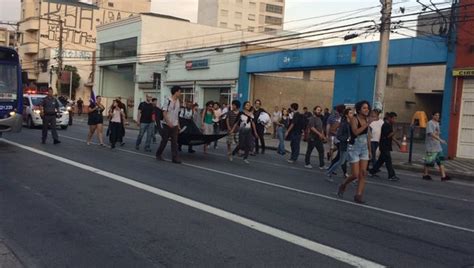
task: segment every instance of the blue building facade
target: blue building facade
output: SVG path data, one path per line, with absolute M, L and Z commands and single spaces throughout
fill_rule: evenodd
M 242 101 L 248 100 L 250 95 L 250 76 L 255 73 L 262 73 L 296 71 L 334 69 L 335 73 L 333 100 L 333 105 L 340 104 L 352 104 L 364 99 L 372 102 L 374 97 L 375 81 L 379 50 L 379 42 L 369 42 L 365 43 L 284 51 L 256 54 L 241 57 L 240 66 L 238 97 Z M 454 58 L 454 52 L 449 51 L 445 39 L 432 37 L 390 40 L 389 67 L 402 66 L 431 65 L 445 64 L 447 66 L 443 99 L 443 119 L 442 130 L 443 136 L 447 138 L 448 133 L 449 111 L 450 107 L 452 77 L 451 72 L 453 63 L 450 59 Z

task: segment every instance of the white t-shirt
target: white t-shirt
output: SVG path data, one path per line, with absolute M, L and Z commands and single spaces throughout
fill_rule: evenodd
M 281 117 L 282 116 L 281 111 L 275 111 L 277 112 L 273 112 L 272 121 L 274 123 L 280 122 L 279 121 Z
M 163 112 L 167 112 L 167 116 L 173 127 L 178 126 L 179 122 L 179 115 L 181 107 L 180 106 L 180 102 L 178 98 L 175 102 L 171 96 L 166 102 L 165 100 L 165 105 L 163 105 Z M 165 123 L 166 125 L 166 123 L 163 119 L 163 123 Z
M 380 120 L 374 121 L 368 126 L 370 126 L 371 134 L 371 141 L 376 142 L 380 142 L 381 133 L 381 129 L 384 122 L 384 120 L 382 119 L 378 119 Z
M 221 109 L 216 109 L 218 110 L 214 110 L 214 115 L 212 121 L 216 123 L 218 123 L 220 120 L 220 118 L 222 114 Z

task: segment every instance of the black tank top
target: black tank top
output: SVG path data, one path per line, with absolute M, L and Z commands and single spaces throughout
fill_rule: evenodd
M 354 144 L 355 140 L 358 136 L 364 135 L 368 133 L 368 127 L 364 129 L 359 135 L 355 135 L 351 127 L 351 139 L 349 143 L 352 144 Z M 357 127 L 360 128 L 362 126 L 358 117 L 359 116 L 356 116 L 357 124 L 358 122 Z

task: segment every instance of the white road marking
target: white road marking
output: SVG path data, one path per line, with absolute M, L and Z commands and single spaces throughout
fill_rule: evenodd
M 183 163 L 183 165 L 211 172 L 220 174 L 261 184 L 273 187 L 287 190 L 299 193 L 318 197 L 339 202 L 342 202 L 354 206 L 363 207 L 368 209 L 386 213 L 423 222 L 429 223 L 440 226 L 467 232 L 474 233 L 474 229 L 472 229 L 432 220 L 411 215 L 403 213 L 367 205 L 359 204 L 349 201 L 333 197 L 320 194 L 286 186 L 282 185 L 259 180 L 227 172 L 209 168 L 191 164 Z M 127 150 L 119 148 L 115 149 L 118 150 L 137 155 L 148 157 L 154 159 L 155 157 L 151 155 Z M 69 137 L 70 139 L 77 140 L 84 142 L 85 141 L 75 138 Z
M 285 241 L 310 250 L 356 267 L 386 267 L 379 264 L 348 253 L 307 239 L 290 233 L 249 219 L 227 211 L 198 202 L 193 200 L 137 181 L 112 173 L 95 168 L 95 167 L 79 163 L 71 160 L 11 141 L 0 138 L 0 140 L 6 143 L 55 160 L 111 179 L 128 185 L 154 194 L 162 197 L 199 210 L 236 223 Z

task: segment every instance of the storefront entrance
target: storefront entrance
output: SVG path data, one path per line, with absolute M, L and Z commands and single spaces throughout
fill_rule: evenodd
M 458 147 L 458 157 L 465 158 L 474 158 L 474 79 L 465 79 L 464 81 L 462 97 L 461 108 L 460 128 L 459 132 Z
M 210 101 L 217 102 L 219 102 L 219 104 L 230 104 L 231 100 L 231 88 L 229 87 L 205 87 L 207 88 L 203 88 L 204 94 L 204 104 L 205 104 Z

